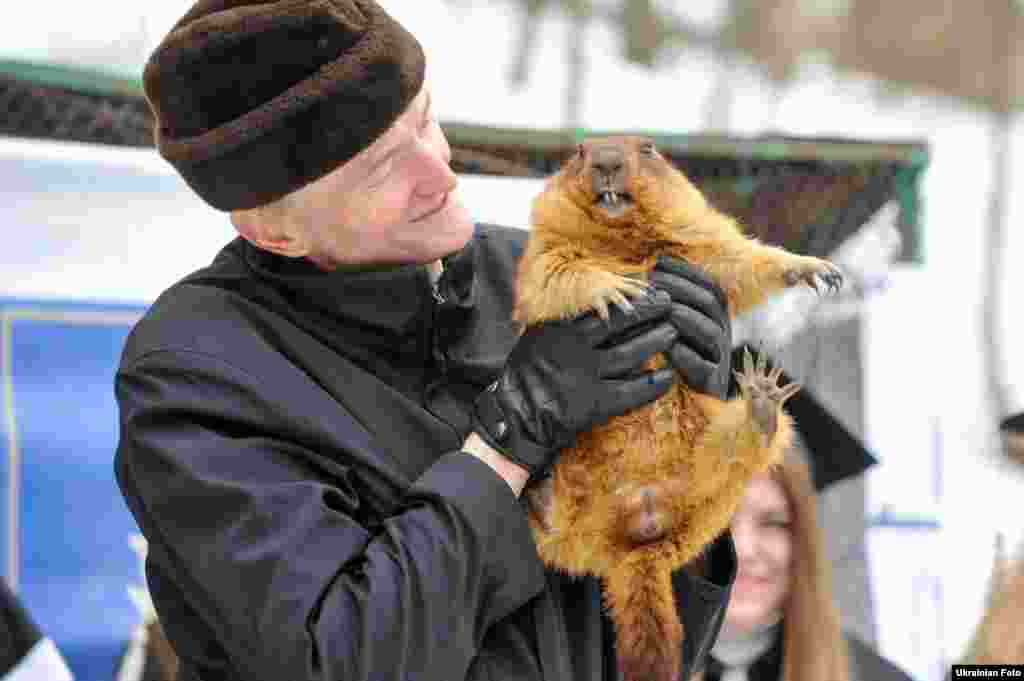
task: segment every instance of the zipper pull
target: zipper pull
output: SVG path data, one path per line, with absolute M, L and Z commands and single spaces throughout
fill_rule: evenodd
M 435 300 L 438 304 L 443 304 L 446 302 L 446 298 L 440 293 L 438 283 L 434 283 L 432 286 L 432 293 Z
M 443 263 L 438 261 L 433 265 L 428 265 L 428 273 L 430 277 L 432 293 L 435 300 L 438 304 L 443 304 L 447 301 L 440 291 L 440 284 L 444 271 Z M 436 269 L 430 269 L 436 266 Z

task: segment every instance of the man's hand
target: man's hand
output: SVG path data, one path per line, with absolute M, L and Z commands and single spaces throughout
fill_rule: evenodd
M 696 267 L 676 258 L 662 256 L 658 260 L 656 267 L 649 277 L 650 284 L 672 296 L 672 308 L 669 318 L 678 331 L 678 337 L 668 353 L 671 363 L 683 375 L 685 383 L 695 390 L 724 399 L 729 388 L 731 368 L 731 324 L 724 292 Z
M 486 443 L 477 433 L 470 433 L 463 446 L 462 451 L 471 454 L 486 464 L 507 483 L 517 497 L 521 494 L 529 478 L 529 471 L 509 459 Z
M 672 386 L 676 373 L 671 367 L 642 372 L 643 363 L 658 353 L 670 350 L 679 334 L 668 318 L 672 303 L 667 293 L 655 291 L 652 295 L 634 299 L 631 313 L 615 309 L 607 322 L 592 313 L 570 320 L 549 322 L 528 328 L 510 353 L 500 378 L 477 398 L 475 408 L 476 431 L 485 442 L 534 476 L 542 475 L 550 468 L 558 451 L 574 443 L 577 434 L 656 399 Z

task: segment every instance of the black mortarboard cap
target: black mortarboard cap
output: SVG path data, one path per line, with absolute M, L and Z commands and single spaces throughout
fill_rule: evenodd
M 1024 412 L 1019 412 L 1003 419 L 1000 424 L 1000 428 L 1005 431 L 1024 433 Z
M 821 492 L 833 484 L 860 474 L 878 461 L 867 449 L 859 438 L 848 430 L 813 394 L 808 388 L 804 387 L 785 403 L 785 410 L 793 419 L 801 439 L 805 446 L 808 462 L 816 489 Z M 732 363 L 734 371 L 742 368 L 744 349 L 749 349 L 755 360 L 758 354 L 757 350 L 747 344 L 733 350 Z M 785 385 L 793 380 L 783 371 L 778 385 Z M 739 391 L 734 375 L 730 387 L 730 396 Z M 770 368 L 775 363 L 769 354 L 767 361 Z

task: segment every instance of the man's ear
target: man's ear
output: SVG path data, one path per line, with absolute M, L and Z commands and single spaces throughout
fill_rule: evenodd
M 252 209 L 233 211 L 230 216 L 232 222 L 240 236 L 259 248 L 286 257 L 296 258 L 306 256 L 309 250 L 308 243 L 304 233 L 293 221 L 289 220 L 279 211 L 272 211 L 260 207 Z

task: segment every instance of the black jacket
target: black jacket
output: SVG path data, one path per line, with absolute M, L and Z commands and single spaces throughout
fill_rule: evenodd
M 115 383 L 122 429 L 114 468 L 122 493 L 149 543 L 147 578 L 160 619 L 182 662 L 182 679 L 223 680 L 385 679 L 614 680 L 610 622 L 602 614 L 599 587 L 593 579 L 572 580 L 542 569 L 523 510 L 505 482 L 486 465 L 459 449 L 470 430 L 469 404 L 495 378 L 516 337 L 509 322 L 514 268 L 525 238 L 524 231 L 481 226 L 467 248 L 445 259 L 445 274 L 434 288 L 424 266 L 321 272 L 307 262 L 278 258 L 236 239 L 208 266 L 173 286 L 156 301 L 127 340 Z M 736 565 L 731 540 L 727 535 L 712 545 L 709 580 L 677 574 L 676 586 L 688 635 L 684 657 L 702 659 L 717 633 Z

